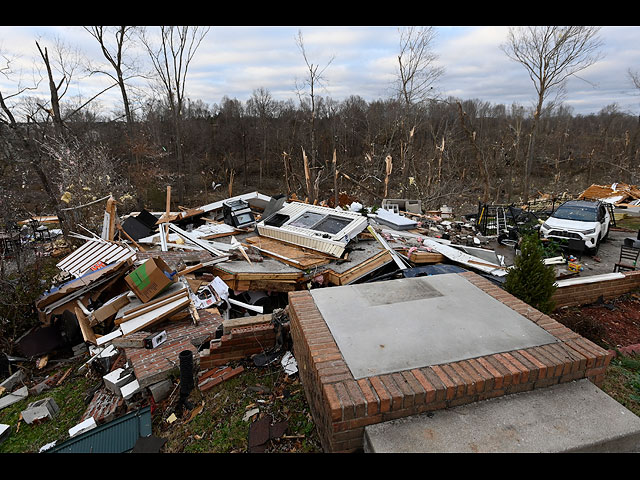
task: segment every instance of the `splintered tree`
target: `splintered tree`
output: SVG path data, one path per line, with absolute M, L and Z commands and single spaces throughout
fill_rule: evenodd
M 521 64 L 526 70 L 536 89 L 537 97 L 530 136 L 530 144 L 525 166 L 523 185 L 523 200 L 528 202 L 533 163 L 540 118 L 549 95 L 552 91 L 561 92 L 568 78 L 582 71 L 600 59 L 599 49 L 602 44 L 598 37 L 599 28 L 582 26 L 536 26 L 528 27 L 509 28 L 507 42 L 500 47 L 509 58 Z
M 130 62 L 126 54 L 127 43 L 131 38 L 132 32 L 134 32 L 136 27 L 130 26 L 107 27 L 103 26 L 91 26 L 83 28 L 96 39 L 105 58 L 111 66 L 113 73 L 99 67 L 91 67 L 91 73 L 100 73 L 105 75 L 112 79 L 119 87 L 121 94 L 126 122 L 131 131 L 133 123 L 133 119 L 126 81 L 135 76 L 138 76 L 137 68 Z M 108 38 L 113 38 L 113 45 L 112 45 Z

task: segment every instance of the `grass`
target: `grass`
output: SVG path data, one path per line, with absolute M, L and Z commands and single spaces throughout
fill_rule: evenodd
M 288 421 L 288 429 L 283 438 L 269 441 L 267 447 L 267 452 L 321 452 L 314 425 L 307 405 L 302 386 L 296 377 L 288 377 L 279 365 L 258 368 L 252 365 L 245 365 L 244 373 L 202 393 L 195 389 L 188 400 L 194 405 L 192 412 L 201 407 L 200 412 L 190 420 L 189 412 L 177 421 L 169 425 L 165 419 L 171 412 L 167 410 L 164 415 L 154 420 L 154 434 L 168 440 L 163 451 L 171 453 L 236 453 L 247 452 L 250 423 L 259 416 L 271 415 L 273 422 Z M 254 417 L 245 420 L 245 414 L 256 407 L 260 412 Z
M 167 439 L 162 452 L 171 453 L 246 453 L 251 422 L 264 415 L 270 415 L 274 422 L 287 421 L 288 428 L 284 436 L 267 442 L 266 453 L 321 453 L 322 449 L 302 386 L 297 376 L 288 377 L 278 363 L 265 367 L 256 367 L 250 362 L 242 362 L 245 369 L 243 373 L 204 392 L 194 388 L 188 400 L 193 408 L 181 415 L 174 411 L 177 401 L 175 394 L 157 406 L 153 416 L 153 435 Z M 79 423 L 87 407 L 85 400 L 90 392 L 102 383 L 98 375 L 76 374 L 78 363 L 61 385 L 23 400 L 0 411 L 0 423 L 11 425 L 11 436 L 0 445 L 0 453 L 36 453 L 44 445 L 56 441 L 58 445 L 68 439 L 68 430 Z M 610 362 L 601 389 L 636 415 L 640 416 L 640 356 L 620 356 Z M 61 410 L 54 419 L 31 425 L 20 420 L 20 413 L 29 403 L 51 396 Z M 66 364 L 51 372 L 49 376 L 60 375 L 71 366 Z M 257 408 L 260 412 L 247 420 L 244 414 Z M 174 412 L 178 419 L 171 424 L 165 420 Z
M 635 355 L 631 356 L 618 356 L 612 360 L 607 370 L 604 381 L 601 387 L 606 393 L 635 414 L 640 416 L 640 357 Z
M 45 445 L 54 441 L 60 444 L 69 438 L 68 430 L 79 423 L 86 410 L 85 397 L 98 383 L 97 379 L 93 379 L 80 375 L 74 377 L 72 373 L 60 386 L 45 391 L 37 395 L 31 395 L 21 401 L 0 410 L 0 423 L 11 425 L 11 434 L 0 446 L 0 453 L 36 453 Z M 59 412 L 54 418 L 30 425 L 21 419 L 21 411 L 25 410 L 29 404 L 51 396 L 59 408 Z
M 626 217 L 626 218 L 619 220 L 616 221 L 616 225 L 617 227 L 626 228 L 632 230 L 639 230 L 640 228 L 640 217 Z
M 283 437 L 267 442 L 267 452 L 289 452 L 318 453 L 322 451 L 302 387 L 297 376 L 290 377 L 285 374 L 279 364 L 260 368 L 245 363 L 245 372 L 205 392 L 194 389 L 189 398 L 192 409 L 178 416 L 178 420 L 172 423 L 166 422 L 177 403 L 177 397 L 170 397 L 165 404 L 160 404 L 153 416 L 153 434 L 168 440 L 163 451 L 169 453 L 246 453 L 248 449 L 248 439 L 250 423 L 263 415 L 272 415 L 273 422 L 288 421 L 288 429 Z M 71 373 L 62 384 L 36 395 L 30 396 L 0 411 L 0 423 L 11 425 L 11 434 L 0 446 L 0 453 L 36 453 L 45 445 L 55 441 L 58 445 L 69 439 L 68 430 L 79 423 L 87 408 L 88 394 L 99 385 L 101 378 L 95 374 L 90 376 Z M 52 397 L 61 410 L 54 418 L 30 425 L 20 419 L 20 414 L 30 403 L 48 397 Z M 258 407 L 259 413 L 250 419 L 244 420 L 245 412 Z M 71 366 L 67 365 L 49 375 L 60 374 Z M 79 363 L 73 366 L 72 372 L 77 371 Z

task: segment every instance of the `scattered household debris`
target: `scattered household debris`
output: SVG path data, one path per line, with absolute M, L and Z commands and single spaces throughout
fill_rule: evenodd
M 165 212 L 139 211 L 119 218 L 115 199 L 107 197 L 101 235 L 89 231 L 71 236 L 82 243 L 56 263 L 59 273 L 50 287 L 34 305 L 41 322 L 16 342 L 24 361 L 35 361 L 44 366 L 51 355 L 65 348 L 89 357 L 79 370 L 97 372 L 102 379 L 101 387 L 93 393 L 83 420 L 69 430 L 70 441 L 46 451 L 83 451 L 98 436 L 110 435 L 108 427 L 148 413 L 142 406 L 174 405 L 162 415 L 168 424 L 196 416 L 202 407 L 189 401 L 195 389 L 199 394 L 245 372 L 239 361 L 249 361 L 259 368 L 279 362 L 287 377 L 296 375 L 298 368 L 288 331 L 287 294 L 292 291 L 376 281 L 398 274 L 408 277 L 469 269 L 501 283 L 509 270 L 509 261 L 492 246 L 498 245 L 516 250 L 524 223 L 540 224 L 541 209 L 481 205 L 477 214 L 457 217 L 449 206 L 426 212 L 418 199 L 385 199 L 375 212 L 350 198 L 343 208 L 314 205 L 280 195 L 275 197 L 252 192 L 197 207 L 170 212 L 169 187 Z M 246 412 L 245 421 L 250 421 L 249 451 L 264 451 L 269 441 L 283 436 L 288 426 L 253 407 Z M 16 372 L 1 384 L 0 409 L 24 399 L 31 393 Z M 22 414 L 26 422 L 55 418 L 55 408 L 48 400 L 32 405 Z M 559 253 L 546 257 L 545 264 L 568 268 L 567 275 L 579 275 L 580 263 Z M 117 448 L 158 450 L 162 445 L 144 432 L 136 443 Z M 629 201 L 637 190 L 618 185 L 611 191 L 628 193 L 623 200 Z M 50 380 L 31 387 L 39 392 L 51 387 Z M 39 224 L 55 220 L 42 217 Z
M 619 182 L 621 183 L 615 183 L 609 186 L 593 184 L 579 195 L 577 199 L 599 200 L 616 205 L 622 205 L 626 204 L 633 205 L 640 205 L 640 190 L 637 186 Z
M 273 419 L 271 415 L 266 415 L 252 422 L 249 429 L 248 440 L 249 453 L 264 453 L 270 440 L 277 439 L 283 436 L 286 432 L 288 428 L 288 422 L 285 421 L 273 423 Z

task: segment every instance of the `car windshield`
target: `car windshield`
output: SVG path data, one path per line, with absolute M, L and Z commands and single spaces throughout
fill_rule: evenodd
M 597 209 L 594 207 L 571 205 L 562 205 L 552 215 L 554 218 L 570 220 L 592 222 L 597 221 Z

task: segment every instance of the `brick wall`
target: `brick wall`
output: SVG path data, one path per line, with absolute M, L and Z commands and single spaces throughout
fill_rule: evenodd
M 558 343 L 479 357 L 446 364 L 429 366 L 355 380 L 309 291 L 291 292 L 289 296 L 291 330 L 300 376 L 324 450 L 328 452 L 352 452 L 362 449 L 365 426 L 412 415 L 469 403 L 508 394 L 541 388 L 586 377 L 598 385 L 613 355 L 599 347 L 472 272 L 460 273 L 478 287 L 546 330 L 560 340 Z
M 167 330 L 167 339 L 164 343 L 153 349 L 137 348 L 124 348 L 126 357 L 132 366 L 136 377 L 141 387 L 146 387 L 162 380 L 179 371 L 179 353 L 184 350 L 191 350 L 194 354 L 194 365 L 199 361 L 198 348 L 193 345 L 192 341 L 208 336 L 213 338 L 216 330 L 222 322 L 222 317 L 200 309 L 199 313 L 200 319 L 198 325 L 194 325 L 191 319 L 174 322 L 170 321 L 163 323 L 161 330 Z M 135 332 L 139 337 L 147 336 L 149 332 Z
M 229 333 L 222 336 L 219 341 L 211 342 L 210 354 L 200 357 L 200 365 L 202 369 L 209 369 L 217 366 L 224 365 L 232 361 L 240 360 L 269 350 L 275 346 L 276 335 L 273 324 L 269 321 L 248 326 L 233 328 L 230 329 Z
M 553 298 L 556 302 L 556 308 L 584 305 L 596 302 L 601 296 L 605 300 L 609 300 L 630 292 L 640 288 L 640 271 L 633 271 L 629 272 L 623 272 L 625 278 L 604 280 L 588 283 L 559 287 L 554 294 Z

